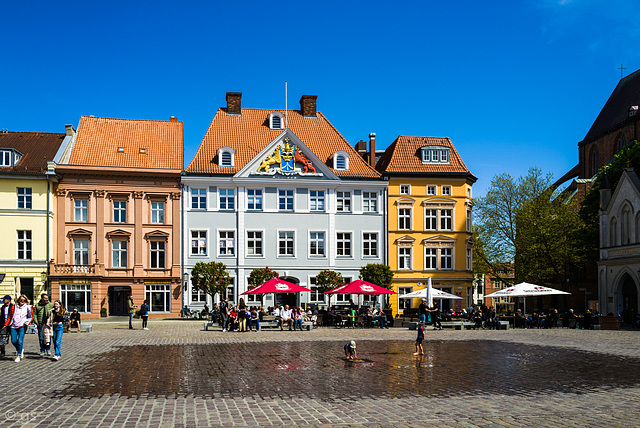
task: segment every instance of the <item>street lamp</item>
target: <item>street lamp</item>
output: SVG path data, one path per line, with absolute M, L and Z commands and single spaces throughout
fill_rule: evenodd
M 51 297 L 48 285 L 48 276 L 47 271 L 43 271 L 41 274 L 42 282 L 43 280 L 44 291 Z

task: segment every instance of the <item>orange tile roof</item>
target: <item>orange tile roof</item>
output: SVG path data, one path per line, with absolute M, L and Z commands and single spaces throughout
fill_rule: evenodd
M 15 149 L 23 155 L 19 162 L 13 167 L 0 167 L 0 172 L 4 173 L 23 174 L 38 174 L 47 172 L 47 161 L 52 161 L 64 139 L 66 134 L 62 133 L 24 132 L 14 132 L 10 131 L 0 133 L 0 148 L 9 149 Z
M 211 173 L 234 174 L 241 169 L 282 132 L 282 130 L 270 130 L 269 125 L 269 114 L 277 110 L 284 114 L 284 110 L 254 109 L 242 108 L 241 115 L 228 115 L 225 108 L 220 108 L 214 117 L 193 160 L 185 171 L 193 173 Z M 287 123 L 289 129 L 305 143 L 314 154 L 331 168 L 333 167 L 332 155 L 341 149 L 349 154 L 349 170 L 333 170 L 339 177 L 364 177 L 377 178 L 381 175 L 363 160 L 353 148 L 325 117 L 322 113 L 317 112 L 317 117 L 304 117 L 298 110 L 289 110 Z M 219 167 L 217 160 L 218 149 L 227 146 L 235 150 L 235 167 Z
M 83 165 L 117 167 L 152 168 L 183 169 L 183 125 L 181 121 L 174 120 L 164 121 L 103 118 L 88 116 L 82 116 L 79 124 L 76 138 L 69 164 L 74 165 Z M 145 149 L 143 154 L 140 149 Z
M 473 177 L 465 165 L 456 149 L 451 141 L 448 137 L 423 137 L 399 136 L 386 150 L 378 163 L 377 168 L 381 173 L 453 173 L 457 174 L 464 173 L 468 174 Z M 422 163 L 421 153 L 420 148 L 424 146 L 443 146 L 449 148 L 449 164 L 439 163 L 426 164 Z

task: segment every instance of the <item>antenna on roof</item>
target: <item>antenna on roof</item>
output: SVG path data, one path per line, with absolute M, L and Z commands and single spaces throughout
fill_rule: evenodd
M 285 129 L 288 128 L 288 114 L 287 116 L 288 110 L 288 88 L 287 81 L 285 81 Z

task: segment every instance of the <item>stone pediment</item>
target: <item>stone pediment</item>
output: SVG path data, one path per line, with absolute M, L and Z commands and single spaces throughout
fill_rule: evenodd
M 159 230 L 156 230 L 148 232 L 144 235 L 144 240 L 167 240 L 170 235 L 166 232 Z
M 117 230 L 110 231 L 106 233 L 106 237 L 109 239 L 115 239 L 119 238 L 121 239 L 125 238 L 125 239 L 129 240 L 131 233 L 127 231 L 121 229 L 117 229 Z
M 67 234 L 68 237 L 91 237 L 93 233 L 92 231 L 86 229 L 80 228 L 70 230 Z

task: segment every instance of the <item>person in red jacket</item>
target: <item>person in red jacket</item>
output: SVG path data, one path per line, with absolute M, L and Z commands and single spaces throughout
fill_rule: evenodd
M 5 357 L 5 348 L 6 344 L 8 344 L 10 336 L 9 327 L 5 326 L 5 325 L 10 318 L 13 312 L 13 304 L 10 303 L 12 299 L 10 295 L 5 295 L 3 299 L 3 306 L 0 307 L 0 357 Z
M 21 295 L 17 300 L 16 304 L 12 306 L 11 319 L 5 322 L 5 326 L 10 327 L 11 339 L 13 344 L 16 349 L 17 355 L 15 362 L 20 362 L 23 357 L 24 359 L 24 348 L 23 350 L 24 337 L 27 327 L 33 320 L 33 308 L 28 304 L 28 300 L 25 295 Z

